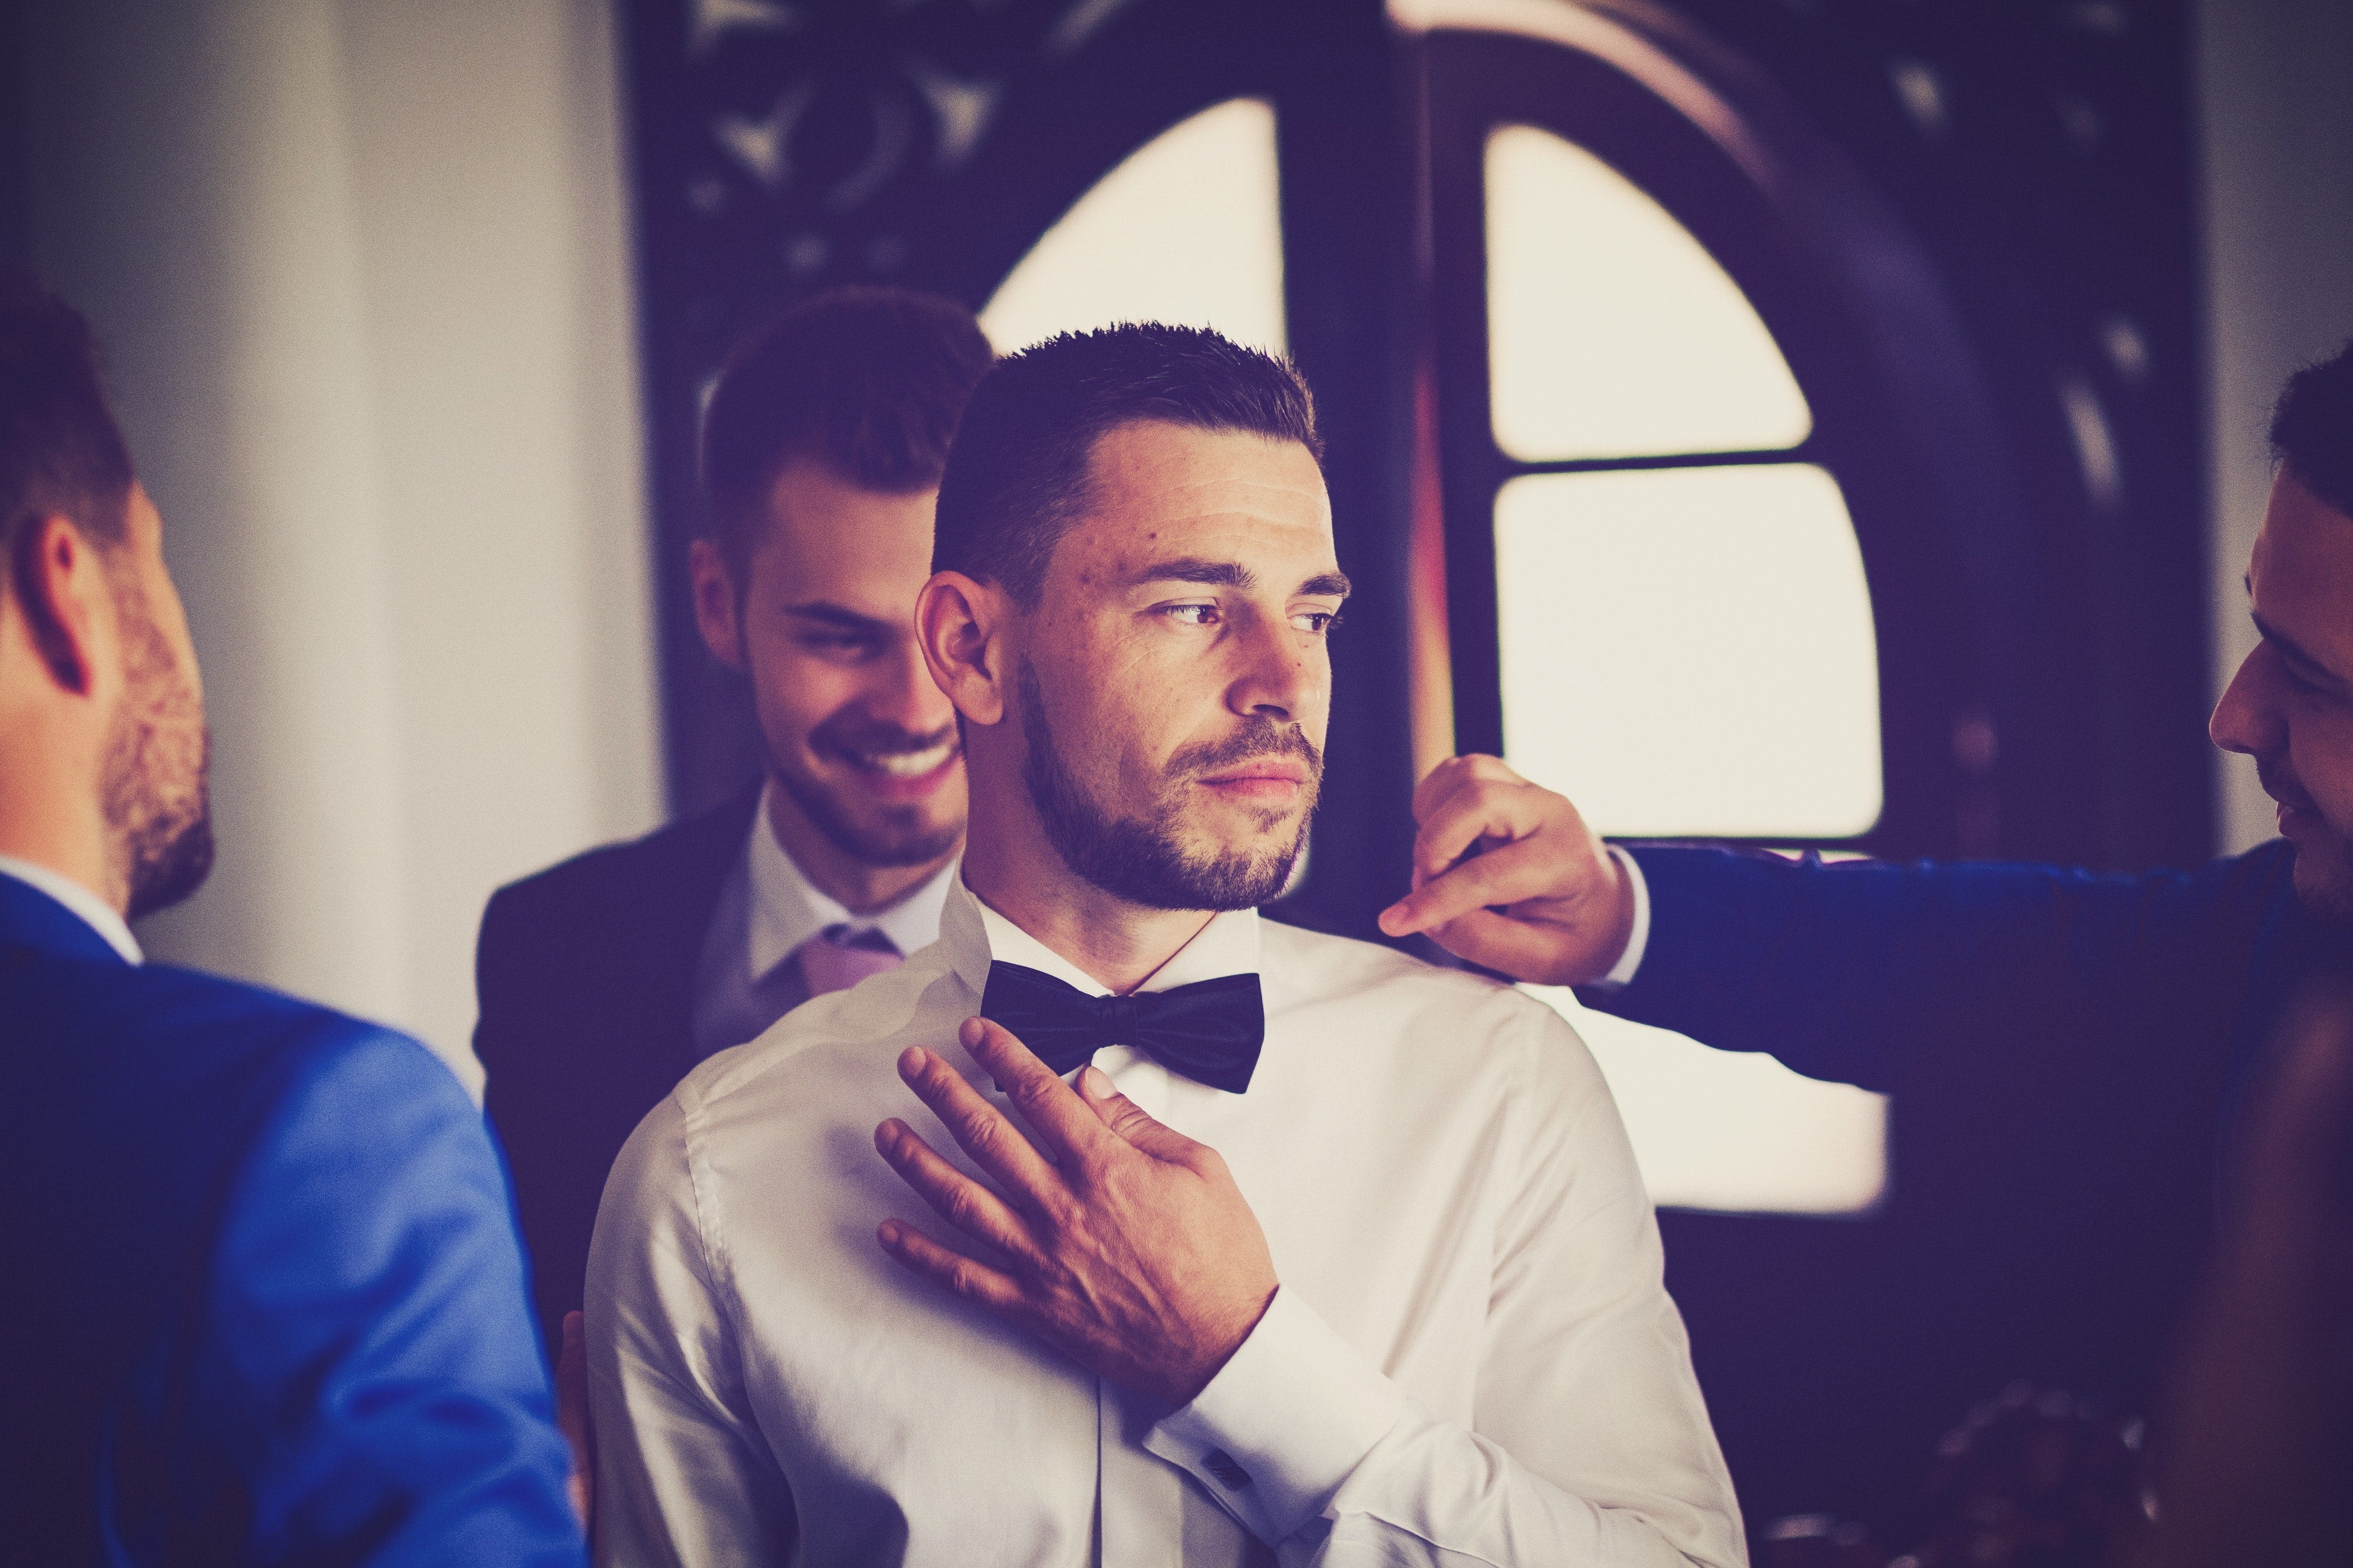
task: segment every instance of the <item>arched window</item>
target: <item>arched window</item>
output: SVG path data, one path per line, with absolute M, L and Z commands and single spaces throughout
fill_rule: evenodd
M 1263 100 L 1237 98 L 1199 111 L 1161 133 L 1103 176 L 1033 247 L 997 289 L 981 312 L 982 324 L 1000 352 L 1010 352 L 1054 334 L 1127 320 L 1214 328 L 1238 342 L 1282 353 L 1287 343 L 1274 116 Z
M 1524 773 L 1569 795 L 1601 832 L 1624 835 L 1850 838 L 1875 826 L 1881 806 L 1876 658 L 1868 587 L 1841 489 L 1821 467 L 1791 460 L 1812 431 L 1812 412 L 1767 329 L 1732 279 L 1657 202 L 1589 152 L 1543 128 L 1509 123 L 1488 133 L 1484 172 L 1489 396 L 1495 447 L 1511 466 L 1493 507 L 1504 753 Z
M 1778 256 L 1774 213 L 1706 128 L 1602 53 L 1511 31 L 1437 29 L 1422 40 L 1429 125 L 1439 516 L 1416 520 L 1443 541 L 1423 552 L 1417 616 L 1444 626 L 1451 713 L 1421 720 L 1461 749 L 1498 752 L 1527 776 L 1568 795 L 1602 833 L 1623 837 L 1708 837 L 1859 853 L 1887 813 L 1877 598 L 1843 481 L 1847 458 L 1873 438 L 1849 421 L 1854 381 L 1807 329 L 1806 285 Z M 1546 990 L 1602 1060 L 1659 1203 L 1715 1211 L 1849 1215 L 1871 1210 L 1886 1191 L 1886 1106 L 1880 1098 L 1582 1010 L 1566 991 Z

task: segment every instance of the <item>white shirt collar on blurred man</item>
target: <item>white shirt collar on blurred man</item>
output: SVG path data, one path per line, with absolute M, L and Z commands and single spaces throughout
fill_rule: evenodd
M 90 926 L 127 963 L 135 965 L 144 963 L 142 950 L 121 915 L 100 897 L 69 878 L 37 864 L 0 854 L 0 874 L 11 876 L 56 900 Z

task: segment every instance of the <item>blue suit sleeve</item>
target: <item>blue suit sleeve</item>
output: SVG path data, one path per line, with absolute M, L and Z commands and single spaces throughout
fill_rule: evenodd
M 570 1453 L 554 1424 L 547 1374 L 526 1305 L 524 1273 L 502 1165 L 482 1120 L 448 1070 L 413 1040 L 352 1025 L 353 1037 L 311 1054 L 279 1101 L 228 1198 L 206 1288 L 210 1342 L 198 1375 L 229 1426 L 222 1443 L 244 1478 L 250 1511 L 248 1562 L 294 1563 L 581 1564 L 586 1552 L 565 1494 Z
M 2246 986 L 2256 931 L 2283 895 L 2285 861 L 2268 849 L 2194 871 L 2110 876 L 2031 863 L 1835 863 L 1711 849 L 1641 846 L 1632 850 L 1650 887 L 1652 918 L 1649 944 L 1633 982 L 1619 992 L 1588 991 L 1588 1005 L 1727 1049 L 1767 1052 L 1805 1075 L 1894 1092 L 1933 1055 L 2030 1039 L 2066 1039 L 2090 1053 L 2106 1043 L 2128 1054 L 2137 1035 L 2175 1038 L 2202 1030 L 2218 1045 L 2231 1031 Z

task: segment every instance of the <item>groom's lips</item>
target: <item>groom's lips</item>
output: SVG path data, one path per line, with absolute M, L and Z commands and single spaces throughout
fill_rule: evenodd
M 1258 805 L 1286 805 L 1299 797 L 1306 784 L 1310 771 L 1295 759 L 1273 757 L 1253 760 L 1201 778 L 1197 782 L 1229 799 Z

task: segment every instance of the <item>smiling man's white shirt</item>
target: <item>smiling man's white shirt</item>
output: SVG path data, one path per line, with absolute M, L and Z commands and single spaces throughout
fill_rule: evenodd
M 744 851 L 727 877 L 706 932 L 694 988 L 693 1035 L 698 1052 L 704 1057 L 749 1040 L 808 997 L 797 974 L 779 971 L 806 941 L 835 924 L 854 931 L 880 931 L 902 954 L 912 954 L 936 941 L 942 910 L 959 863 L 954 859 L 888 908 L 871 915 L 858 916 L 813 884 L 776 838 L 773 825 L 771 780 L 754 810 Z
M 1358 1563 L 1728 1564 L 1745 1560 L 1736 1505 L 1662 1279 L 1658 1233 L 1613 1104 L 1591 1058 L 1558 1015 L 1510 989 L 1362 943 L 1219 915 L 1145 985 L 1148 991 L 1258 968 L 1266 994 L 1267 1042 L 1247 1095 L 1202 1087 L 1121 1046 L 1094 1059 L 1142 1110 L 1220 1152 L 1263 1227 L 1282 1285 L 1262 1321 L 1195 1401 L 1177 1411 L 1102 1382 L 1009 1323 L 911 1278 L 880 1250 L 874 1226 L 893 1214 L 945 1233 L 871 1148 L 878 1121 L 922 1114 L 894 1070 L 906 1046 L 933 1049 L 1003 1103 L 955 1039 L 995 957 L 1040 969 L 1097 995 L 1105 989 L 955 884 L 949 889 L 938 943 L 891 972 L 802 1008 L 754 1041 L 703 1063 L 638 1129 L 616 1166 L 599 1215 L 586 1293 L 591 1382 L 598 1443 L 601 1563 L 1050 1564 Z

